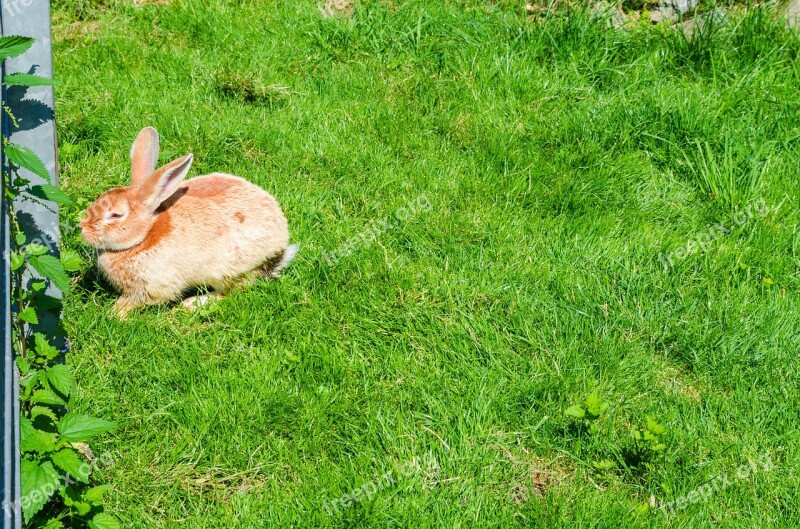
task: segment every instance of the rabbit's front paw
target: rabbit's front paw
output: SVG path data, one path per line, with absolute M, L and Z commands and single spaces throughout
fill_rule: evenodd
M 189 297 L 185 299 L 181 303 L 183 307 L 192 312 L 205 305 L 214 299 L 219 299 L 222 297 L 220 294 L 212 292 L 212 293 Z
M 124 297 L 120 297 L 116 302 L 113 309 L 113 313 L 118 319 L 123 320 L 127 319 L 128 314 L 135 307 L 131 300 Z

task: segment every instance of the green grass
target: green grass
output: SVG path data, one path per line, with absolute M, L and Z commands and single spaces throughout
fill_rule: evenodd
M 80 387 L 74 408 L 120 422 L 121 428 L 95 442 L 94 451 L 111 453 L 118 462 L 99 477 L 113 485 L 107 507 L 129 528 L 404 527 L 790 527 L 800 524 L 798 353 L 800 347 L 798 171 L 800 160 L 800 40 L 766 10 L 753 10 L 688 38 L 663 28 L 613 29 L 576 11 L 529 22 L 519 1 L 400 1 L 359 3 L 352 18 L 324 18 L 314 2 L 184 0 L 135 6 L 131 2 L 63 0 L 53 5 L 61 178 L 66 189 L 86 204 L 105 189 L 128 182 L 128 147 L 141 126 L 156 125 L 162 136 L 162 162 L 190 151 L 195 155 L 194 175 L 220 170 L 244 176 L 273 193 L 283 206 L 302 253 L 283 277 L 234 294 L 207 312 L 191 314 L 173 306 L 148 308 L 121 323 L 109 315 L 116 295 L 97 278 L 90 252 L 74 227 L 64 227 L 65 245 L 82 250 L 88 262 L 66 302 L 65 319 Z M 775 464 L 669 516 L 644 504 L 672 501 L 763 456 Z M 349 494 L 406 462 L 421 463 L 371 498 L 329 515 L 324 503 Z M 666 450 L 652 456 L 634 446 L 633 430 L 642 428 L 648 415 L 667 426 Z M 563 413 L 596 391 L 611 407 L 591 429 Z M 330 267 L 325 256 L 383 220 L 395 226 Z M 721 223 L 730 231 L 665 266 L 663 260 Z M 757 202 L 771 208 L 737 223 L 734 216 Z M 397 220 L 409 203 L 430 203 L 407 216 Z M 73 226 L 81 211 L 64 209 L 63 220 Z M 611 459 L 617 468 L 602 472 L 591 463 Z

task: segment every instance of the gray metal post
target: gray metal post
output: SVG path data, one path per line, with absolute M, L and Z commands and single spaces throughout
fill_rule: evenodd
M 21 524 L 21 512 L 14 507 L 19 505 L 19 466 L 18 431 L 19 403 L 17 396 L 18 380 L 14 360 L 14 353 L 11 346 L 11 280 L 8 256 L 10 251 L 8 212 L 7 205 L 3 199 L 0 217 L 0 235 L 3 251 L 2 268 L 0 272 L 0 313 L 2 317 L 3 361 L 2 404 L 0 413 L 3 425 L 2 452 L 2 469 L 2 485 L 0 497 L 2 504 L 0 512 L 0 528 L 5 529 L 19 528 Z
M 5 100 L 16 119 L 16 125 L 8 122 L 8 137 L 11 142 L 30 148 L 41 158 L 48 170 L 52 185 L 58 185 L 54 113 L 54 94 L 52 86 L 30 87 L 11 86 L 7 88 Z M 19 57 L 6 61 L 6 74 L 21 72 L 32 73 L 49 78 L 53 76 L 51 43 L 49 2 L 45 0 L 0 0 L 0 17 L 3 35 L 21 35 L 35 38 L 36 42 L 28 51 Z M 59 232 L 58 206 L 54 202 L 43 206 L 21 200 L 16 206 L 19 222 L 29 241 L 34 241 L 47 246 L 54 255 L 58 254 Z M 52 334 L 57 327 L 57 315 L 53 315 L 50 320 L 39 326 L 35 330 Z M 45 183 L 41 178 L 27 171 L 21 171 L 21 175 L 35 184 Z M 61 293 L 51 286 L 47 294 L 60 299 Z
M 16 125 L 5 119 L 3 130 L 12 142 L 32 149 L 43 161 L 55 186 L 58 182 L 54 114 L 54 95 L 52 87 L 9 87 L 2 97 L 16 119 Z M 2 529 L 17 529 L 21 527 L 19 468 L 19 393 L 18 373 L 14 365 L 9 338 L 10 331 L 7 268 L 5 267 L 2 286 L 4 290 L 2 305 L 4 322 L 3 467 L 3 499 L 11 502 L 3 505 L 17 508 L 2 508 Z M 21 35 L 36 38 L 34 46 L 20 57 L 6 61 L 4 75 L 17 72 L 32 73 L 51 78 L 53 74 L 52 62 L 49 0 L 0 0 L 0 25 L 3 35 Z M 56 203 L 40 206 L 22 202 L 16 205 L 19 222 L 29 241 L 35 241 L 49 247 L 52 254 L 58 254 L 59 232 L 58 209 Z M 57 334 L 59 314 L 40 317 L 40 324 L 34 329 L 52 336 Z M 8 250 L 8 226 L 4 219 L 2 227 L 4 251 Z M 40 178 L 25 170 L 20 174 L 35 184 L 43 183 Z M 46 293 L 59 300 L 62 294 L 51 285 Z M 3 260 L 6 267 L 8 258 L 6 253 Z

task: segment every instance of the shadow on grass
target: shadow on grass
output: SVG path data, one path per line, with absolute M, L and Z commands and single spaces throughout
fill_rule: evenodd
M 86 301 L 90 292 L 100 292 L 104 297 L 113 298 L 117 297 L 118 293 L 114 287 L 100 272 L 96 264 L 94 264 L 83 272 L 77 284 L 76 293 L 82 301 Z

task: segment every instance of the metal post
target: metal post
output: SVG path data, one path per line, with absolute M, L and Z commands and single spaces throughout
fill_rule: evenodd
M 3 439 L 2 498 L 5 503 L 0 514 L 2 521 L 0 529 L 21 529 L 19 467 L 19 383 L 11 344 L 8 253 L 4 253 L 0 305 L 3 321 Z M 53 185 L 58 184 L 54 113 L 54 96 L 52 87 L 14 87 L 7 88 L 2 98 L 16 119 L 16 125 L 5 118 L 3 125 L 3 135 L 16 144 L 30 148 L 41 158 L 47 168 Z M 19 35 L 33 37 L 37 42 L 20 57 L 6 61 L 3 75 L 17 72 L 34 73 L 51 79 L 53 74 L 52 62 L 49 0 L 0 0 L 0 26 L 3 35 Z M 56 204 L 41 206 L 24 203 L 15 204 L 18 220 L 29 241 L 35 241 L 50 248 L 51 253 L 57 255 L 59 239 L 58 209 Z M 59 313 L 40 316 L 40 324 L 34 329 L 51 337 L 57 334 Z M 9 238 L 7 217 L 3 216 L 1 233 L 4 252 L 9 251 Z M 22 170 L 21 175 L 35 184 L 44 183 L 41 178 Z M 60 300 L 61 294 L 52 284 L 46 294 Z M 3 204 L 3 214 L 8 214 L 7 204 Z M 59 338 L 56 343 L 63 346 L 64 340 Z
M 2 319 L 3 361 L 2 404 L 0 412 L 3 425 L 2 442 L 2 469 L 1 493 L 0 528 L 5 529 L 18 529 L 21 525 L 21 512 L 14 507 L 20 505 L 18 432 L 19 418 L 19 401 L 17 397 L 18 379 L 11 342 L 11 280 L 8 256 L 10 252 L 8 206 L 2 197 L 2 211 L 0 215 L 0 235 L 3 250 L 2 269 L 0 273 L 0 312 Z M 2 147 L 0 143 L 0 155 Z

